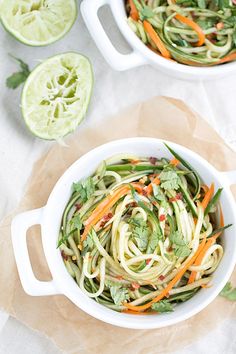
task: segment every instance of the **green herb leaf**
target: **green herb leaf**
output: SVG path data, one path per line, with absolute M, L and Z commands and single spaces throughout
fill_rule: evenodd
M 6 79 L 6 86 L 9 88 L 14 89 L 18 87 L 20 85 L 25 82 L 30 73 L 29 66 L 20 59 L 15 57 L 11 55 L 17 62 L 18 60 L 21 69 L 22 70 L 14 73 Z
M 88 234 L 86 238 L 83 242 L 83 248 L 81 254 L 82 256 L 86 256 L 85 255 L 88 251 L 92 250 L 94 242 L 93 239 L 92 232 L 96 232 L 94 230 Z
M 88 177 L 88 178 L 81 182 L 73 183 L 73 184 L 72 188 L 73 192 L 77 192 L 79 194 L 82 201 L 83 202 L 85 202 L 91 197 L 95 190 L 95 186 L 92 178 L 90 177 Z
M 206 1 L 204 0 L 197 0 L 198 7 L 202 9 L 205 9 L 206 7 Z
M 153 194 L 156 200 L 159 201 L 164 201 L 166 199 L 164 194 L 163 191 L 162 191 L 160 186 L 153 183 L 152 185 L 153 187 Z
M 146 5 L 145 5 L 140 12 L 140 16 L 141 20 L 144 20 L 149 18 L 153 18 L 155 15 L 155 14 L 151 8 L 152 7 L 150 7 Z
M 190 248 L 188 246 L 184 240 L 182 234 L 178 231 L 176 231 L 169 236 L 170 240 L 174 246 L 174 254 L 178 257 L 188 257 L 191 252 Z
M 82 222 L 79 214 L 76 215 L 72 217 L 74 218 L 71 219 L 71 223 L 73 224 L 76 229 L 80 231 L 82 227 Z
M 228 281 L 220 293 L 220 296 L 225 297 L 227 299 L 231 301 L 236 301 L 236 288 L 233 288 L 231 283 L 229 282 Z
M 152 304 L 151 308 L 155 311 L 160 312 L 158 313 L 173 312 L 173 307 L 167 300 L 163 300 L 161 301 L 160 301 L 156 303 Z
M 118 286 L 114 286 L 110 287 L 110 293 L 113 300 L 116 305 L 122 305 L 124 301 L 129 300 L 129 294 L 127 288 L 122 287 Z
M 148 243 L 149 230 L 148 227 L 146 223 L 143 219 L 135 217 L 136 218 L 131 218 L 129 222 L 133 227 L 132 231 L 133 235 L 138 247 L 141 251 L 145 251 L 147 249 Z
M 187 245 L 182 245 L 184 246 L 177 246 L 174 250 L 175 255 L 178 257 L 185 257 L 190 256 L 188 255 L 192 252 L 191 251 Z
M 183 241 L 183 237 L 182 234 L 178 231 L 176 231 L 172 233 L 169 237 L 169 238 L 173 245 L 174 244 L 180 246 L 182 246 L 186 244 L 184 240 Z
M 176 190 L 179 188 L 179 184 L 180 180 L 176 172 L 172 170 L 168 171 L 162 171 L 159 176 L 161 183 L 161 187 L 166 190 Z
M 153 253 L 154 251 L 158 245 L 159 241 L 163 239 L 163 238 L 162 234 L 161 234 L 157 232 L 152 232 L 149 238 L 147 249 L 147 252 L 145 253 Z

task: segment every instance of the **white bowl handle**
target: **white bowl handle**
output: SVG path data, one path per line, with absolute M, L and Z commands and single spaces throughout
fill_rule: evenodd
M 29 256 L 27 245 L 27 238 L 26 240 L 27 231 L 31 226 L 41 224 L 43 208 L 40 208 L 25 212 L 18 215 L 13 219 L 11 227 L 12 238 L 13 248 L 14 252 L 19 275 L 22 285 L 26 293 L 33 296 L 51 295 L 60 294 L 55 285 L 53 280 L 49 281 L 39 281 L 35 276 L 33 272 Z
M 84 0 L 81 4 L 81 12 L 88 29 L 96 44 L 99 49 L 108 63 L 116 70 L 121 71 L 136 67 L 142 65 L 146 64 L 146 60 L 140 54 L 135 51 L 129 54 L 122 54 L 116 50 L 107 35 L 102 26 L 98 16 L 98 9 L 105 5 L 109 5 L 112 0 Z

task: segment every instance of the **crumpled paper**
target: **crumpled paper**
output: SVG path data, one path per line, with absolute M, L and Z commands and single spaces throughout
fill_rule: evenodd
M 200 154 L 219 170 L 225 170 L 236 169 L 236 153 L 232 151 L 208 124 L 181 101 L 163 97 L 158 97 L 132 107 L 114 117 L 109 118 L 91 128 L 81 131 L 66 139 L 67 147 L 56 144 L 36 163 L 28 182 L 25 194 L 17 210 L 10 216 L 4 219 L 0 226 L 0 307 L 7 312 L 31 328 L 41 332 L 52 340 L 60 348 L 68 353 L 90 353 L 117 354 L 122 352 L 131 354 L 142 353 L 150 353 L 161 354 L 176 350 L 198 339 L 215 327 L 228 317 L 236 317 L 236 304 L 219 297 L 204 310 L 190 319 L 173 326 L 161 329 L 147 330 L 135 330 L 119 328 L 102 322 L 93 318 L 80 310 L 64 296 L 31 297 L 24 292 L 19 279 L 15 263 L 11 241 L 10 228 L 12 217 L 20 212 L 40 207 L 45 204 L 52 189 L 58 179 L 69 166 L 82 155 L 91 149 L 106 142 L 116 139 L 138 136 L 146 136 L 166 139 L 183 145 Z M 50 280 L 50 274 L 42 247 L 39 227 L 35 226 L 29 230 L 27 238 L 31 261 L 35 275 L 41 280 Z M 236 273 L 232 277 L 236 282 Z

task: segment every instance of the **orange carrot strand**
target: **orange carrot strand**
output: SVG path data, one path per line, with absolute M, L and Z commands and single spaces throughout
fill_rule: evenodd
M 166 48 L 164 44 L 156 32 L 153 27 L 148 21 L 144 20 L 143 23 L 144 28 L 145 30 L 149 35 L 152 40 L 155 44 L 162 55 L 163 57 L 167 58 L 171 58 L 171 55 L 167 48 Z
M 190 19 L 186 17 L 179 14 L 176 14 L 175 17 L 176 19 L 192 28 L 197 33 L 199 40 L 197 43 L 197 46 L 202 46 L 204 44 L 205 40 L 205 35 L 203 31 L 199 25 Z

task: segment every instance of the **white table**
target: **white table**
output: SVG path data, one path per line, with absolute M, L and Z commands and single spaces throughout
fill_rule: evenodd
M 142 67 L 126 72 L 114 72 L 106 63 L 90 37 L 79 13 L 77 21 L 68 35 L 58 42 L 47 47 L 37 48 L 28 47 L 20 44 L 0 27 L 0 41 L 1 45 L 0 58 L 1 85 L 0 89 L 1 95 L 0 111 L 1 123 L 0 156 L 1 167 L 0 180 L 0 219 L 16 207 L 23 193 L 26 182 L 35 161 L 52 143 L 43 141 L 33 137 L 27 130 L 21 117 L 20 104 L 20 90 L 8 90 L 5 85 L 5 78 L 17 69 L 17 64 L 7 55 L 10 53 L 24 60 L 32 68 L 41 60 L 57 53 L 68 51 L 76 51 L 86 54 L 91 60 L 94 68 L 95 78 L 95 84 L 93 96 L 89 111 L 84 125 L 91 125 L 96 121 L 102 120 L 105 116 L 112 115 L 124 107 L 153 96 L 164 95 L 182 99 L 191 107 L 205 118 L 221 135 L 232 146 L 236 149 L 236 122 L 235 118 L 236 104 L 236 74 L 221 80 L 202 83 L 180 81 L 163 75 L 151 67 Z M 28 354 L 61 353 L 49 340 L 30 330 L 5 314 L 0 313 L 0 354 Z M 235 338 L 236 322 L 226 320 L 222 325 L 197 342 L 183 350 L 174 352 L 180 354 L 191 353 L 203 353 L 218 354 L 222 353 L 232 354 L 236 352 L 236 342 Z M 127 47 L 117 31 L 109 12 L 105 10 L 102 15 L 106 26 L 117 44 L 123 51 L 127 51 Z

